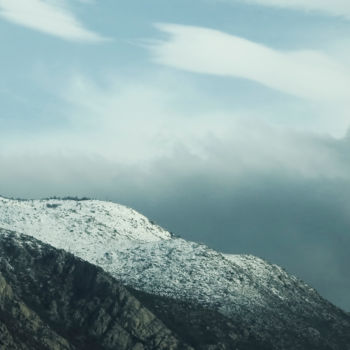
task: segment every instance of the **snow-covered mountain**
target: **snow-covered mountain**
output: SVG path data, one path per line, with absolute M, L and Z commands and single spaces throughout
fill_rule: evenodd
M 337 332 L 350 334 L 350 319 L 346 314 L 321 298 L 315 290 L 279 267 L 252 256 L 242 255 L 224 255 L 203 245 L 177 238 L 151 222 L 145 217 L 133 210 L 117 204 L 92 200 L 81 201 L 56 199 L 20 201 L 0 197 L 0 227 L 30 235 L 57 248 L 64 249 L 83 259 L 101 267 L 126 285 L 153 294 L 191 302 L 220 311 L 224 315 L 238 322 L 250 325 L 248 331 L 260 336 L 263 341 L 273 336 L 277 348 L 299 349 L 290 339 L 313 339 L 313 344 L 318 344 L 330 349 L 339 349 L 332 346 L 336 333 L 330 331 L 337 327 Z M 342 350 L 350 349 L 350 337 L 349 342 L 343 346 Z M 289 346 L 283 333 L 289 332 Z
M 223 255 L 202 245 L 179 238 L 172 238 L 170 233 L 153 224 L 145 217 L 133 210 L 117 204 L 93 200 L 80 201 L 72 200 L 37 200 L 23 201 L 0 198 L 0 227 L 28 234 L 55 247 L 67 250 L 79 257 L 101 267 L 126 284 L 151 293 L 186 299 L 194 299 L 208 305 L 219 305 L 224 313 L 230 313 L 234 307 L 265 305 L 265 301 L 261 291 L 263 285 L 267 290 L 270 299 L 271 294 L 282 301 L 285 297 L 285 293 L 281 293 L 282 279 L 288 275 L 278 266 L 268 264 L 262 260 L 252 256 L 232 255 Z M 290 283 L 298 285 L 299 281 L 294 276 L 288 276 Z M 300 292 L 316 293 L 305 285 Z M 272 278 L 274 280 L 275 288 L 270 283 Z

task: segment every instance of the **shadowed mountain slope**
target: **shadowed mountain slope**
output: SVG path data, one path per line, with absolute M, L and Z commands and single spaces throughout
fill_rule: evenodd
M 215 311 L 206 309 L 198 305 L 174 300 L 169 298 L 152 295 L 124 287 L 101 269 L 62 250 L 58 250 L 31 237 L 0 229 L 0 349 L 39 350 L 43 349 L 74 350 L 131 349 L 135 350 L 158 349 L 189 349 L 212 350 L 219 349 L 268 350 L 270 347 L 254 336 L 248 334 L 244 326 L 233 324 L 231 320 Z
M 0 349 L 94 349 L 132 349 L 136 350 L 149 349 L 191 349 L 182 341 L 120 284 L 100 269 L 69 254 L 53 248 L 27 236 L 1 231 L 0 241 Z

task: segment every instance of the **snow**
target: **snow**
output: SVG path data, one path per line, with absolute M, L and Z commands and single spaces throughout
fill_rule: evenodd
M 12 200 L 0 197 L 0 227 L 30 235 L 57 248 L 68 250 L 77 256 L 101 267 L 125 284 L 147 292 L 179 299 L 196 301 L 204 305 L 213 307 L 228 315 L 241 311 L 250 312 L 257 308 L 294 298 L 296 294 L 306 302 L 310 293 L 317 295 L 309 287 L 277 266 L 268 263 L 261 259 L 248 255 L 224 255 L 200 244 L 173 237 L 169 232 L 152 223 L 145 217 L 132 209 L 113 203 L 94 200 L 79 201 L 71 200 L 34 200 L 26 201 Z M 293 289 L 293 296 L 289 291 Z

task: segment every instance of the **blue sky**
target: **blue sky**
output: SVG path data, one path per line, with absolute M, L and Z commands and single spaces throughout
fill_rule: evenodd
M 101 1 L 93 0 L 0 0 L 0 100 L 2 108 L 0 115 L 0 194 L 17 197 L 43 197 L 53 195 L 78 195 L 114 200 L 134 207 L 174 231 L 223 251 L 254 253 L 281 264 L 309 281 L 335 302 L 349 309 L 348 290 L 350 283 L 346 273 L 350 223 L 348 219 L 350 172 L 349 150 L 350 64 L 350 3 L 346 0 L 196 0 Z
M 254 115 L 257 119 L 271 123 L 327 133 L 338 137 L 344 135 L 347 129 L 347 97 L 346 85 L 350 78 L 349 68 L 346 64 L 349 54 L 349 22 L 346 17 L 348 9 L 343 10 L 343 16 L 332 16 L 330 11 L 319 12 L 301 8 L 294 9 L 248 4 L 243 1 L 198 1 L 190 5 L 184 1 L 152 1 L 148 2 L 136 1 L 121 2 L 115 1 L 26 1 L 28 9 L 21 10 L 21 1 L 1 1 L 1 18 L 0 29 L 2 46 L 0 90 L 2 94 L 4 132 L 7 128 L 19 132 L 33 128 L 38 135 L 43 127 L 47 137 L 47 129 L 67 128 L 71 118 L 70 104 L 62 91 L 73 87 L 75 78 L 90 82 L 90 89 L 96 88 L 113 90 L 113 84 L 130 85 L 142 84 L 144 88 L 171 89 L 171 98 L 191 100 L 189 91 L 182 95 L 183 85 L 190 86 L 195 99 L 206 100 L 209 94 L 211 108 L 230 114 Z M 156 52 L 172 44 L 174 48 L 169 54 L 176 63 L 187 55 L 188 65 L 172 64 L 170 57 L 156 58 Z M 222 66 L 221 58 L 226 55 L 246 63 L 245 68 L 233 61 L 224 73 L 214 69 Z M 188 38 L 184 45 L 193 45 L 193 52 L 188 51 L 182 52 L 180 45 L 176 46 L 176 39 L 181 33 Z M 241 43 L 229 43 L 233 38 L 241 39 L 257 46 L 252 53 Z M 196 34 L 189 35 L 196 30 L 204 36 L 204 45 L 196 47 Z M 265 59 L 272 65 L 268 68 L 263 61 L 260 66 L 266 77 L 259 78 L 259 62 Z M 200 67 L 201 55 L 206 55 L 210 66 Z M 271 50 L 272 57 L 260 58 L 265 48 Z M 307 79 L 302 79 L 312 67 L 316 72 Z M 216 45 L 224 35 L 230 35 L 222 45 Z M 52 11 L 53 20 L 43 20 L 41 16 L 49 16 Z M 171 34 L 170 23 L 178 24 Z M 335 107 L 337 116 L 328 116 Z M 324 101 L 325 97 L 334 93 L 334 97 Z M 248 62 L 249 57 L 255 57 L 255 62 Z M 103 115 L 95 116 L 103 122 Z M 28 16 L 22 16 L 24 11 L 28 11 Z M 190 114 L 196 114 L 193 106 Z M 229 72 L 236 66 L 238 71 Z M 190 56 L 196 52 L 200 57 Z M 70 23 L 67 29 L 64 20 Z M 289 61 L 298 61 L 292 66 Z M 174 107 L 168 101 L 170 110 Z M 279 77 L 279 82 L 271 81 Z

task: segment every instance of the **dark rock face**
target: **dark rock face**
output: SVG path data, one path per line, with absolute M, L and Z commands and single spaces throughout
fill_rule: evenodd
M 57 250 L 28 237 L 8 232 L 1 232 L 0 242 L 0 349 L 31 349 L 35 350 L 46 349 L 80 349 L 84 350 L 115 349 L 131 349 L 135 350 L 156 349 L 192 349 L 169 329 L 118 282 L 98 268 L 62 251 Z
M 226 317 L 217 311 L 205 308 L 198 304 L 176 300 L 169 298 L 151 295 L 140 291 L 132 291 L 145 305 L 171 329 L 175 331 L 177 334 L 181 334 L 184 339 L 196 349 L 201 350 L 218 350 L 222 349 L 255 350 L 269 350 L 273 349 L 273 345 L 271 341 L 261 339 L 254 334 L 249 332 L 247 325 L 243 322 L 236 322 Z
M 193 346 L 197 349 L 228 349 L 251 350 L 350 350 L 350 317 L 326 301 L 315 311 L 320 312 L 324 306 L 323 314 L 302 315 L 295 321 L 294 315 L 290 315 L 290 321 L 285 321 L 288 316 L 288 309 L 281 309 L 281 313 L 286 311 L 279 323 L 275 324 L 275 319 L 278 315 L 270 315 L 267 309 L 265 315 L 261 312 L 254 318 L 250 315 L 238 314 L 228 318 L 214 310 L 206 309 L 196 304 L 169 299 L 140 292 L 136 292 L 137 297 L 158 317 L 163 320 L 166 325 L 180 334 Z M 328 318 L 328 323 L 325 319 L 326 314 Z M 265 322 L 264 328 L 260 325 Z

